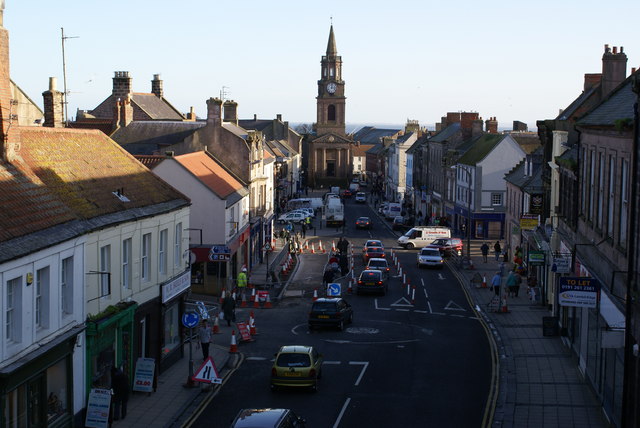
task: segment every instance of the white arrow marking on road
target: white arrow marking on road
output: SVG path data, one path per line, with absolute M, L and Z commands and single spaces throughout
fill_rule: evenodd
M 358 386 L 369 364 L 369 362 L 362 362 L 354 361 L 350 361 L 349 364 L 352 365 L 363 365 L 362 371 L 361 371 L 360 375 L 356 381 L 354 385 L 357 386 Z
M 438 277 L 440 280 L 444 280 L 447 278 L 443 277 L 443 275 L 439 273 L 438 276 Z
M 453 301 L 449 301 L 449 303 L 445 306 L 444 310 L 464 311 L 466 310 L 454 302 Z
M 352 398 L 347 398 L 340 412 L 336 421 L 333 426 L 333 428 L 337 428 L 339 425 L 345 411 L 351 399 Z
M 401 298 L 394 303 L 389 306 L 404 306 L 413 307 L 413 305 L 404 297 Z
M 384 308 L 378 307 L 378 299 L 376 299 L 378 298 L 374 299 L 374 303 L 376 311 L 377 310 L 390 310 L 390 308 Z

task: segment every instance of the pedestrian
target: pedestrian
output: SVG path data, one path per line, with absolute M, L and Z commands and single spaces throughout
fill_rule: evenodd
M 306 239 L 306 236 L 307 226 L 306 222 L 303 222 L 301 227 L 302 233 L 302 238 L 305 239 Z
M 113 409 L 114 413 L 113 420 L 125 419 L 127 412 L 127 406 L 129 395 L 129 390 L 130 384 L 128 376 L 121 370 L 115 367 L 111 367 L 111 386 L 113 393 L 114 405 Z
M 486 241 L 485 241 L 481 247 L 481 250 L 483 258 L 483 262 L 486 263 L 487 263 L 489 248 L 489 246 Z
M 495 245 L 494 243 L 495 261 L 498 261 L 502 251 L 502 249 L 499 241 L 496 241 Z
M 520 286 L 523 282 L 524 280 L 523 276 L 518 274 L 516 278 L 516 283 L 514 287 L 514 297 L 518 297 Z
M 209 355 L 209 347 L 212 338 L 211 334 L 212 334 L 211 330 L 208 326 L 206 320 L 202 320 L 201 324 L 198 330 L 199 341 L 201 346 L 203 356 L 203 360 L 207 359 Z
M 248 281 L 247 276 L 247 271 L 246 267 L 243 266 L 240 273 L 238 275 L 237 279 L 237 283 L 236 285 L 238 289 L 237 298 L 241 300 L 243 295 L 244 295 L 247 285 Z
M 230 326 L 232 321 L 235 322 L 235 311 L 236 303 L 233 298 L 225 298 L 222 304 L 223 315 L 225 320 L 227 321 L 227 326 Z
M 495 295 L 498 296 L 500 295 L 501 277 L 499 270 L 493 277 L 491 282 Z
M 510 271 L 505 284 L 507 288 L 509 297 L 515 297 L 516 293 L 516 289 L 515 288 L 517 282 L 519 285 L 520 279 L 520 277 L 512 271 Z
M 334 277 L 334 273 L 332 269 L 329 266 L 325 271 L 323 275 L 323 284 L 325 287 L 330 283 L 332 282 Z

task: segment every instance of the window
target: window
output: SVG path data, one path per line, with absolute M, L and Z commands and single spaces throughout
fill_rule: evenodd
M 329 68 L 329 73 L 330 77 L 333 77 L 334 75 L 334 68 L 332 67 Z
M 160 231 L 159 239 L 158 256 L 158 270 L 160 274 L 165 275 L 167 271 L 167 248 L 168 232 L 167 228 Z
M 596 227 L 601 230 L 603 225 L 603 215 L 604 193 L 604 169 L 605 157 L 603 153 L 598 153 L 598 182 L 597 195 L 596 218 Z
M 336 109 L 335 105 L 332 104 L 328 106 L 327 117 L 328 115 L 327 120 L 330 121 L 335 121 L 336 119 Z
M 621 172 L 620 195 L 619 232 L 619 244 L 624 247 L 626 247 L 627 241 L 627 234 L 628 210 L 629 206 L 628 202 L 629 198 L 628 192 L 629 168 L 629 163 L 627 159 L 622 159 Z
M 503 195 L 500 193 L 492 193 L 491 196 L 491 202 L 492 206 L 500 206 L 502 205 Z
M 6 287 L 6 302 L 5 325 L 6 330 L 5 335 L 7 340 L 13 342 L 20 342 L 21 323 L 20 314 L 21 291 L 22 277 L 18 277 L 7 281 Z
M 150 261 L 149 257 L 151 244 L 151 234 L 149 233 L 143 235 L 142 242 L 142 247 L 141 252 L 142 250 L 141 261 L 141 274 L 142 280 L 146 282 L 150 280 Z
M 110 245 L 106 245 L 100 248 L 100 292 L 101 297 L 110 295 Z
M 48 266 L 37 270 L 35 282 L 35 324 L 36 328 L 43 328 L 45 329 L 49 327 L 50 279 L 50 270 Z
M 174 265 L 177 267 L 181 267 L 182 263 L 181 264 L 182 252 L 181 246 L 182 240 L 182 223 L 175 224 L 174 247 Z
M 607 237 L 613 237 L 614 222 L 615 188 L 615 158 L 610 154 L 609 161 L 609 185 L 608 189 L 609 193 L 608 201 L 607 228 Z
M 180 345 L 180 322 L 179 305 L 175 304 L 166 310 L 164 318 L 164 329 L 162 351 L 164 356 Z
M 61 276 L 60 280 L 61 290 L 61 310 L 63 315 L 73 314 L 73 257 L 69 257 L 62 260 L 61 267 Z
M 593 220 L 594 216 L 595 204 L 595 191 L 596 193 L 595 184 L 595 153 L 593 150 L 590 154 L 590 165 L 589 188 L 589 203 L 588 208 L 587 219 Z
M 131 289 L 132 273 L 132 238 L 127 239 L 123 240 L 122 245 L 122 287 L 125 289 Z

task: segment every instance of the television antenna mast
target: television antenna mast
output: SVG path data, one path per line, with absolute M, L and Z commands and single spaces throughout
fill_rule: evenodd
M 230 93 L 230 91 L 228 91 L 229 87 L 223 85 L 220 91 L 220 99 L 223 101 L 227 100 Z
M 66 67 L 65 52 L 65 40 L 68 39 L 79 38 L 79 36 L 65 36 L 63 27 L 61 27 L 62 56 L 63 68 L 63 83 L 64 91 L 63 96 L 64 116 L 64 120 L 65 124 L 68 124 L 68 104 L 67 97 L 69 93 L 67 90 Z

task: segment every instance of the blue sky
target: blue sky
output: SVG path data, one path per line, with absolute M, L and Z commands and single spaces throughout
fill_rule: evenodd
M 65 45 L 70 116 L 75 116 L 76 109 L 93 109 L 110 94 L 115 70 L 131 72 L 134 92 L 150 92 L 152 75 L 160 73 L 166 98 L 183 113 L 193 106 L 199 117 L 206 117 L 206 98 L 219 96 L 223 86 L 227 87 L 228 97 L 238 102 L 240 118 L 274 118 L 277 113 L 290 122 L 315 122 L 317 85 L 320 74 L 320 60 L 325 51 L 332 17 L 338 50 L 343 60 L 343 77 L 346 83 L 347 123 L 400 124 L 411 118 L 431 128 L 447 111 L 477 111 L 485 119 L 496 115 L 501 128 L 510 128 L 513 119 L 525 122 L 535 131 L 535 120 L 552 118 L 582 92 L 584 73 L 600 73 L 604 45 L 623 46 L 629 59 L 627 72 L 640 65 L 640 41 L 638 30 L 639 0 L 612 0 L 605 2 L 589 0 L 433 1 L 327 0 L 323 2 L 263 0 L 210 1 L 126 0 L 5 0 L 4 25 L 10 32 L 10 66 L 12 79 L 40 106 L 51 75 L 57 77 L 62 91 L 61 26 L 70 38 Z

